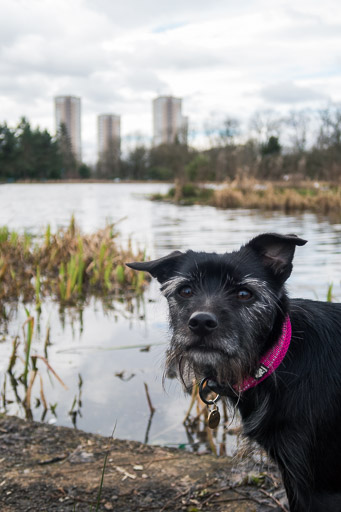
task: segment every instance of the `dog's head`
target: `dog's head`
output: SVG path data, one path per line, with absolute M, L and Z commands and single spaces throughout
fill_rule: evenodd
M 304 245 L 306 241 L 294 235 L 282 235 L 267 233 L 255 237 L 238 251 L 222 254 L 188 251 L 184 253 L 176 251 L 158 260 L 127 264 L 133 269 L 147 271 L 161 283 L 161 291 L 168 300 L 172 338 L 167 358 L 166 371 L 176 369 L 186 387 L 191 388 L 193 378 L 199 379 L 209 377 L 217 382 L 221 390 L 231 390 L 256 370 L 261 355 L 275 339 L 281 328 L 286 312 L 287 305 L 284 283 L 291 274 L 293 257 L 296 245 Z

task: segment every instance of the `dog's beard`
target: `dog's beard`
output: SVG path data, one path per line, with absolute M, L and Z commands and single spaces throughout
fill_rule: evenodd
M 231 340 L 220 340 L 204 339 L 200 342 L 189 344 L 188 338 L 179 334 L 173 335 L 170 348 L 167 353 L 165 375 L 176 376 L 182 383 L 186 391 L 190 391 L 193 385 L 193 381 L 199 382 L 202 378 L 210 378 L 216 382 L 220 390 L 220 394 L 234 395 L 248 376 L 252 375 L 257 367 L 258 360 L 257 356 L 250 356 L 258 352 L 255 350 L 245 350 L 239 345 L 238 350 L 231 345 Z

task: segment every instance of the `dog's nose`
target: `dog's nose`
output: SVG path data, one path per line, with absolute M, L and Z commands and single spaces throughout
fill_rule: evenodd
M 199 336 L 203 336 L 209 334 L 218 327 L 218 322 L 217 318 L 213 313 L 201 312 L 196 312 L 191 315 L 189 320 L 188 325 L 191 331 Z

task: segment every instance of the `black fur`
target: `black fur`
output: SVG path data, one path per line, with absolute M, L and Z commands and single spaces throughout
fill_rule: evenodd
M 301 299 L 288 299 L 284 285 L 291 272 L 295 247 L 307 243 L 294 235 L 279 235 L 268 233 L 256 237 L 236 252 L 221 254 L 188 251 L 184 253 L 177 251 L 159 260 L 128 264 L 131 268 L 148 271 L 158 279 L 169 304 L 172 339 L 168 354 L 166 368 L 177 371 L 185 386 L 190 389 L 193 377 L 198 380 L 207 377 L 214 381 L 216 391 L 227 396 L 240 410 L 245 434 L 260 444 L 277 463 L 282 473 L 291 512 L 341 512 L 341 305 Z M 238 387 L 247 376 L 254 375 L 261 357 L 279 338 L 284 320 L 288 313 L 292 324 L 292 337 L 289 349 L 283 361 L 274 373 L 255 387 L 242 393 L 238 393 Z

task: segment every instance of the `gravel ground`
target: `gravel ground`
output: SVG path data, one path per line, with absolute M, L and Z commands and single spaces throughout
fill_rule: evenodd
M 229 458 L 193 454 L 185 451 L 108 438 L 68 428 L 21 420 L 15 417 L 1 416 L 0 421 L 0 508 L 1 512 L 56 511 L 114 511 L 118 512 L 151 511 L 191 512 L 202 511 L 276 512 L 285 510 L 285 495 L 275 468 L 261 468 L 250 461 L 234 462 Z M 104 474 L 103 486 L 99 494 L 102 474 Z

